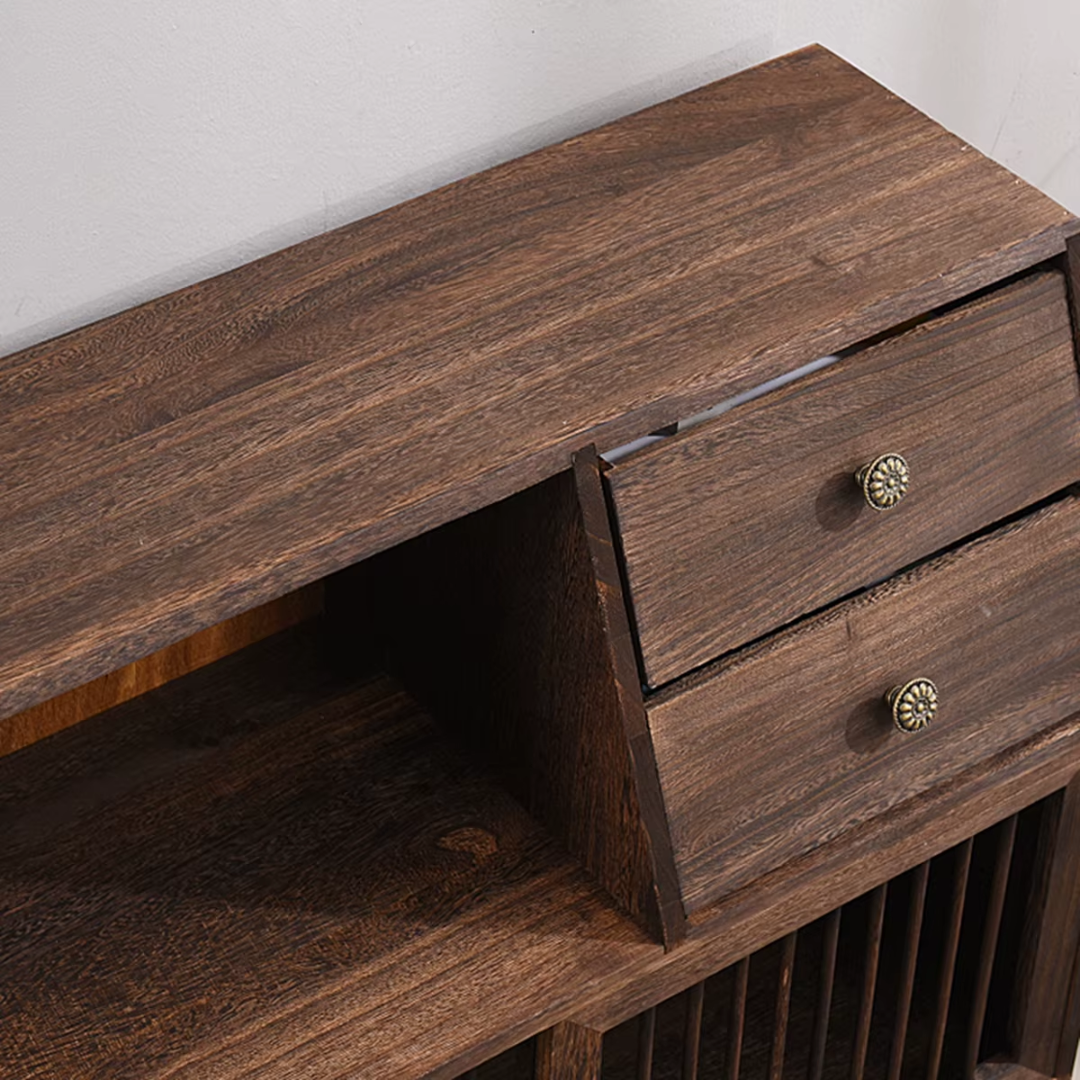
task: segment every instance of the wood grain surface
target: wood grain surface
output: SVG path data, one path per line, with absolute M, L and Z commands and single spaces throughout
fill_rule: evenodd
M 83 720 L 163 685 L 168 682 L 319 614 L 323 605 L 322 582 L 315 583 L 208 628 L 148 656 L 0 722 L 0 758 Z
M 343 684 L 322 669 L 312 633 L 304 629 L 286 633 L 0 761 L 0 1075 L 21 1080 L 289 1078 L 453 1076 L 558 1020 L 579 989 L 643 949 L 661 951 L 609 906 L 580 870 L 516 804 L 448 742 L 417 704 L 383 676 Z
M 701 914 L 688 941 L 667 953 L 618 915 L 575 862 L 457 750 L 409 697 L 381 675 L 345 682 L 323 669 L 311 629 L 298 627 L 0 761 L 0 1020 L 0 1074 L 32 1080 L 86 1078 L 155 1080 L 339 1080 L 340 1076 L 448 1080 L 540 1031 L 569 1020 L 600 1032 L 655 1003 L 1053 790 L 1080 764 L 1080 716 L 1055 726 L 855 830 L 839 845 L 817 849 Z
M 647 681 L 655 687 L 842 595 L 877 581 L 1080 478 L 1080 392 L 1063 277 L 1051 272 L 1023 280 L 872 348 L 627 459 L 605 474 L 613 495 Z M 867 506 L 853 477 L 859 467 L 885 452 L 901 452 L 911 467 L 911 490 L 898 506 L 881 513 Z
M 573 472 L 577 509 L 587 546 L 591 580 L 577 587 L 589 597 L 589 619 L 579 613 L 576 627 L 566 618 L 552 624 L 552 632 L 562 633 L 575 642 L 575 652 L 582 648 L 585 627 L 599 622 L 591 634 L 604 641 L 610 680 L 614 687 L 618 707 L 608 709 L 619 721 L 611 725 L 616 746 L 622 745 L 627 764 L 622 772 L 621 786 L 635 790 L 636 806 L 649 840 L 650 868 L 665 944 L 676 945 L 685 935 L 685 920 L 653 746 L 637 671 L 635 651 L 600 472 L 600 464 L 594 445 L 574 455 Z M 595 739 L 598 718 L 596 709 L 580 710 L 578 740 Z M 621 826 L 609 821 L 609 830 L 626 832 L 625 813 Z M 580 786 L 587 769 L 577 772 L 576 783 Z M 572 692 L 583 696 L 583 688 Z
M 685 906 L 694 911 L 762 873 L 943 780 L 980 759 L 1080 709 L 1080 498 L 1066 497 L 1051 507 L 839 606 L 656 695 L 648 710 Z M 916 676 L 933 679 L 940 692 L 939 715 L 930 728 L 910 736 L 895 730 L 882 695 Z
M 476 754 L 493 766 L 524 805 L 577 855 L 624 909 L 670 945 L 682 938 L 685 921 L 613 548 L 595 451 L 578 454 L 573 468 L 496 505 L 449 524 L 333 577 L 326 586 L 333 631 L 354 655 L 373 650 L 435 714 L 462 734 Z M 358 628 L 364 640 L 357 642 L 349 627 Z
M 822 48 L 812 48 L 772 62 L 1 361 L 0 717 L 25 708 L 567 467 L 573 450 L 594 440 L 601 451 L 1054 255 L 1077 225 L 1069 214 Z

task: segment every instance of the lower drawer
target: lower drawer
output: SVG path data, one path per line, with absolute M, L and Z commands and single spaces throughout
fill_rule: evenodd
M 650 700 L 649 719 L 684 901 L 694 911 L 789 859 L 819 845 L 1080 708 L 1080 498 L 1068 498 L 1032 516 L 936 560 L 672 686 Z M 930 678 L 938 688 L 938 711 L 931 725 L 911 735 L 897 729 L 884 698 L 887 690 L 916 678 Z

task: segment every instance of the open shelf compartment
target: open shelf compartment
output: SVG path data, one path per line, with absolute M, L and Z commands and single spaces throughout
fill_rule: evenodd
M 0 1016 L 0 1074 L 29 1078 L 314 1077 L 455 1075 L 533 1035 L 573 997 L 583 979 L 612 970 L 646 939 L 613 908 L 570 856 L 446 736 L 423 709 L 385 674 L 343 679 L 323 662 L 319 626 L 308 622 L 0 760 Z

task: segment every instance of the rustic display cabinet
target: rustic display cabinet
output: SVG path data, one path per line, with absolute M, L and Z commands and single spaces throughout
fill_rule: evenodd
M 1068 1075 L 1080 1028 L 1080 379 L 1080 221 L 824 49 L 812 46 L 1 361 L 0 511 L 0 1075 L 38 1080 L 306 1080 L 535 1077 L 541 1080 L 1040 1078 Z

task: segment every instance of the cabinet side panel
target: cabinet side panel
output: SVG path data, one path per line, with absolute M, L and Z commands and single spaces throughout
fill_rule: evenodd
M 1067 239 L 1065 251 L 1057 262 L 1065 277 L 1071 317 L 1075 351 L 1078 364 L 1080 364 L 1080 233 Z

